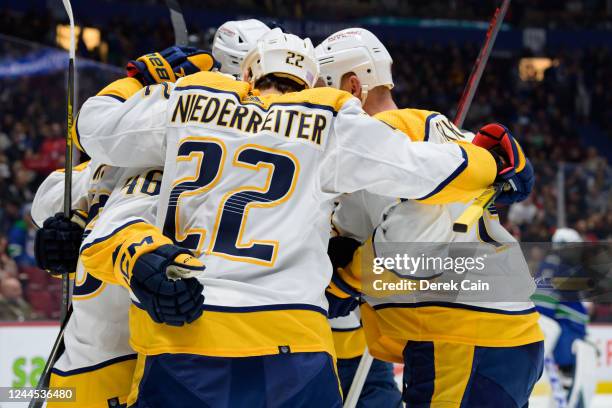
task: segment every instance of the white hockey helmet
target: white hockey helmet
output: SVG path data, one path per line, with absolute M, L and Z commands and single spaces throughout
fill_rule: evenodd
M 287 77 L 309 88 L 314 86 L 318 78 L 318 65 L 312 43 L 309 38 L 303 39 L 295 35 L 285 33 L 279 28 L 275 28 L 262 36 L 257 42 L 256 47 L 249 52 L 242 64 L 242 72 L 250 71 L 250 82 L 253 84 L 262 77 L 271 74 L 282 77 Z
M 376 36 L 366 29 L 360 28 L 348 28 L 332 34 L 316 47 L 316 55 L 320 66 L 321 78 L 328 87 L 340 88 L 342 76 L 347 73 L 352 72 L 356 74 L 362 85 L 362 103 L 366 99 L 368 91 L 378 86 L 385 86 L 392 90 L 394 85 L 391 68 L 393 61 L 388 51 Z
M 583 240 L 579 233 L 575 230 L 571 228 L 558 228 L 555 232 L 552 237 L 552 243 L 578 243 L 583 242 Z
M 249 51 L 254 48 L 259 38 L 271 29 L 261 21 L 254 19 L 248 19 L 237 21 L 229 21 L 220 26 L 215 33 L 212 46 L 212 55 L 221 65 L 220 71 L 227 74 L 238 76 L 242 73 L 240 67 L 244 58 Z

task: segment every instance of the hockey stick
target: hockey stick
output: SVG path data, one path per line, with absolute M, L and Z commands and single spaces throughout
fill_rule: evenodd
M 175 44 L 178 46 L 188 46 L 188 32 L 182 10 L 177 0 L 166 0 L 166 4 L 168 8 L 170 13 L 170 17 L 175 37 Z
M 353 381 L 344 402 L 343 408 L 355 408 L 358 402 L 361 393 L 373 362 L 373 358 L 366 345 L 366 347 L 358 365 Z
M 510 4 L 510 0 L 503 0 L 502 5 L 497 8 L 491 21 L 488 28 L 485 41 L 481 49 L 464 90 L 459 103 L 456 115 L 453 122 L 457 127 L 461 128 L 470 107 L 495 41 L 504 19 Z M 506 187 L 502 184 L 495 184 L 486 190 L 469 206 L 464 211 L 458 218 L 453 225 L 453 231 L 457 232 L 466 233 L 470 228 L 482 215 L 485 209 L 492 203 Z
M 75 73 L 75 30 L 73 13 L 70 0 L 62 0 L 64 7 L 69 19 L 70 28 L 69 33 L 70 37 L 67 94 L 67 124 L 64 173 L 64 200 L 63 211 L 64 215 L 67 219 L 71 219 L 72 183 L 73 153 L 72 134 L 74 107 Z M 52 367 L 65 348 L 63 339 L 66 325 L 72 313 L 70 289 L 70 274 L 67 273 L 62 276 L 62 300 L 60 318 L 61 324 L 59 332 L 38 382 L 36 389 L 39 390 L 48 386 Z M 44 404 L 44 400 L 34 399 L 29 402 L 29 408 L 40 408 Z

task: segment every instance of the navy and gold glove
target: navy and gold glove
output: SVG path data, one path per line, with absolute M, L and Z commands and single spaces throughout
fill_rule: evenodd
M 58 213 L 44 221 L 43 227 L 36 231 L 34 251 L 37 264 L 40 268 L 46 270 L 53 275 L 61 275 L 76 271 L 79 254 L 79 249 L 83 236 L 84 228 L 86 224 L 86 213 L 79 211 L 75 211 L 69 220 L 63 213 Z
M 156 52 L 142 56 L 136 60 L 129 61 L 126 67 L 127 75 L 137 79 L 145 86 L 152 85 L 164 82 L 175 82 L 178 78 L 198 72 L 203 71 L 210 71 L 214 69 L 218 69 L 220 65 L 209 52 L 192 47 L 186 47 L 172 46 L 160 52 Z
M 204 265 L 187 249 L 167 244 L 139 256 L 134 265 L 130 282 L 130 286 L 133 292 L 138 298 L 141 305 L 155 322 L 176 326 L 180 326 L 194 321 L 202 315 L 204 298 L 202 285 L 195 277 L 205 270 Z
M 524 154 L 519 144 L 506 127 L 496 123 L 486 125 L 481 128 L 473 139 L 472 143 L 488 150 L 493 156 L 497 162 L 498 172 L 496 182 L 501 182 L 506 183 L 512 188 L 506 189 L 497 197 L 496 202 L 503 204 L 510 204 L 525 200 L 529 195 L 532 190 L 535 181 L 533 168 L 531 164 Z

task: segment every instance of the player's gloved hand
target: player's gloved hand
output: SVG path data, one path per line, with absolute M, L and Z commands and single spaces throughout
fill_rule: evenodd
M 130 287 L 148 313 L 155 322 L 176 326 L 181 326 L 186 323 L 191 323 L 202 315 L 204 297 L 202 293 L 204 288 L 195 277 L 205 271 L 205 266 L 187 249 L 168 244 L 159 247 L 153 251 L 144 254 L 138 257 L 133 267 Z
M 87 214 L 81 211 L 75 211 L 69 220 L 63 213 L 58 213 L 44 221 L 43 226 L 36 232 L 34 249 L 35 253 L 35 258 L 39 267 L 54 275 L 60 275 L 76 271 L 80 247 L 86 222 Z
M 494 123 L 485 125 L 481 128 L 473 139 L 472 143 L 488 150 L 496 160 L 498 169 L 498 175 L 495 182 L 502 182 L 511 187 L 503 190 L 496 200 L 497 203 L 507 204 L 522 201 L 528 197 L 534 185 L 534 172 L 531 164 L 524 154 L 519 144 L 506 127 L 499 124 Z
M 209 71 L 215 68 L 219 69 L 219 64 L 208 51 L 201 50 L 194 47 L 186 47 L 172 46 L 160 52 L 156 52 L 144 55 L 136 60 L 129 61 L 126 67 L 127 75 L 137 79 L 144 85 L 152 85 L 164 82 L 175 82 L 178 78 L 198 72 L 203 71 Z

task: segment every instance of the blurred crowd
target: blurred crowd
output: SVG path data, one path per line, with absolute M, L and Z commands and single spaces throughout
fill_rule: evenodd
M 545 72 L 543 81 L 520 80 L 518 73 L 518 62 L 523 55 L 502 55 L 491 58 L 466 122 L 465 128 L 474 129 L 487 122 L 498 121 L 507 125 L 521 141 L 536 170 L 536 188 L 529 199 L 510 208 L 501 208 L 502 219 L 509 230 L 522 241 L 547 242 L 562 218 L 588 241 L 603 241 L 612 239 L 612 216 L 610 195 L 611 169 L 607 161 L 607 154 L 588 144 L 583 136 L 583 129 L 588 126 L 605 133 L 611 131 L 609 121 L 612 116 L 612 94 L 607 91 L 612 63 L 610 49 L 591 49 L 580 53 L 547 55 L 557 62 Z M 65 125 L 65 79 L 64 72 L 40 76 L 0 79 L 0 319 L 19 320 L 57 317 L 60 293 L 59 282 L 35 267 L 33 248 L 35 226 L 29 214 L 29 207 L 38 186 L 51 171 L 63 166 Z M 481 44 L 439 46 L 434 44 L 392 43 L 387 46 L 394 59 L 395 95 L 399 106 L 436 110 L 452 118 L 461 93 Z M 107 60 L 122 67 L 128 59 L 172 44 L 171 28 L 150 30 L 146 40 L 118 24 L 105 30 L 108 47 Z M 50 17 L 36 14 L 28 27 L 15 28 L 13 34 L 36 42 L 52 44 L 53 32 Z M 115 77 L 116 73 L 100 69 L 79 73 L 79 99 L 83 101 Z M 0 37 L 0 56 L 26 54 L 36 46 L 19 43 Z M 14 16 L 0 11 L 0 30 L 10 32 Z M 80 46 L 81 56 L 99 59 L 99 55 Z M 452 9 L 475 1 L 451 1 Z M 381 8 L 407 2 L 381 1 Z M 302 7 L 315 7 L 322 2 L 299 2 Z M 269 1 L 242 1 L 237 3 L 272 4 L 277 2 Z M 545 11 L 551 1 L 536 1 Z M 424 2 L 410 2 L 415 9 L 423 8 Z M 594 11 L 602 2 L 587 2 Z M 563 213 L 559 213 L 559 201 L 564 202 Z M 373 2 L 360 1 L 365 8 Z

